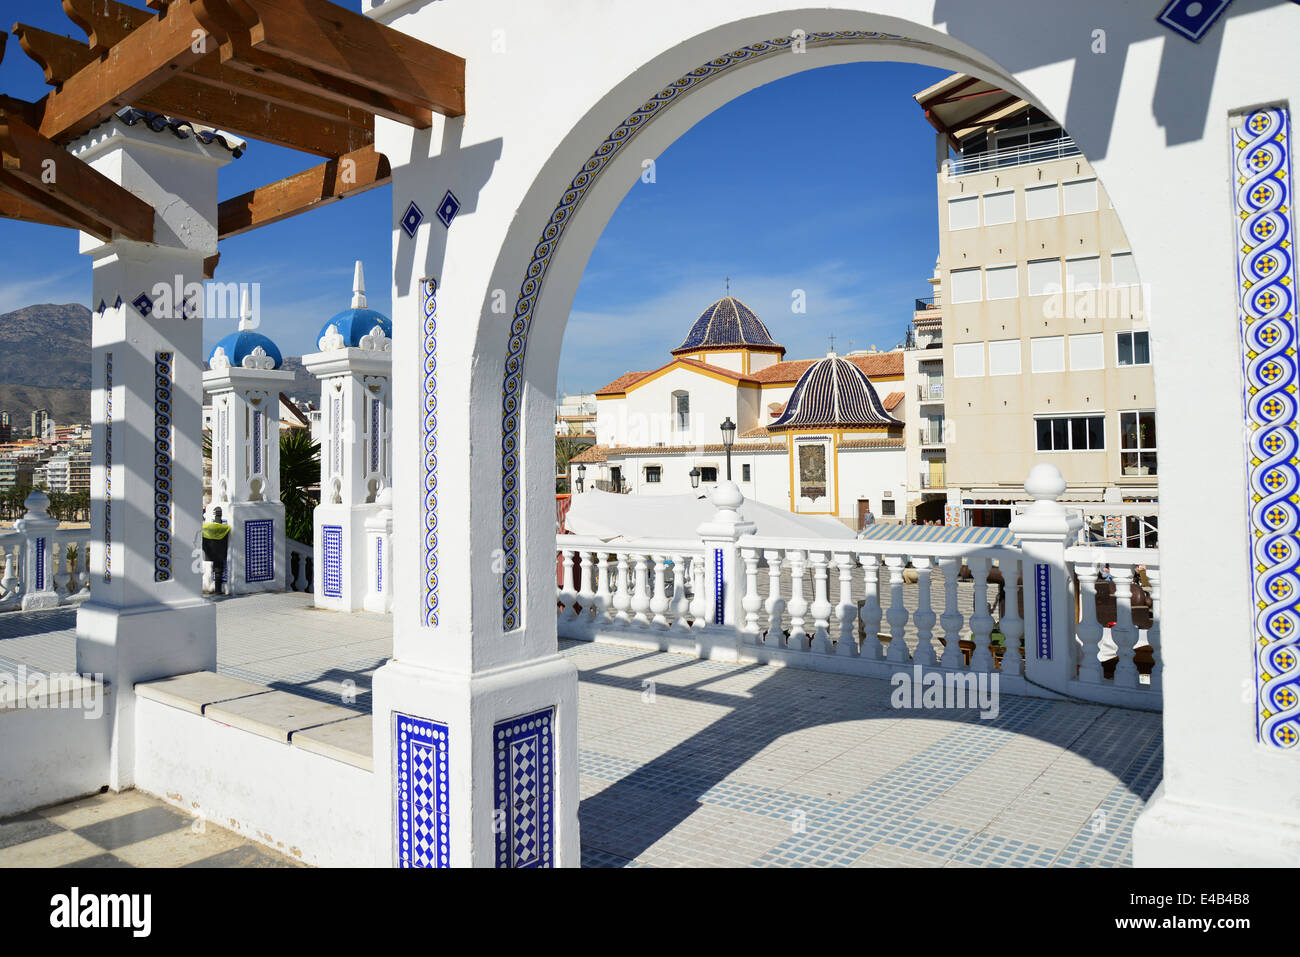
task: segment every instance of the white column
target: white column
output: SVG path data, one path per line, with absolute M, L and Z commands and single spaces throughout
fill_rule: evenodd
M 134 782 L 134 684 L 139 681 L 216 668 L 215 608 L 201 596 L 202 419 L 203 261 L 217 252 L 217 173 L 233 155 L 218 139 L 206 144 L 195 135 L 180 137 L 167 128 L 157 133 L 141 122 L 130 127 L 114 116 L 70 145 L 71 152 L 155 207 L 154 244 L 119 239 L 106 243 L 82 233 L 79 249 L 93 261 L 92 375 L 91 596 L 77 611 L 77 667 L 81 673 L 102 673 L 112 685 L 109 785 L 125 789 Z
M 1010 530 L 1021 541 L 1025 618 L 1025 675 L 1027 679 L 1052 690 L 1065 692 L 1076 671 L 1074 608 L 1066 575 L 1065 550 L 1074 543 L 1082 520 L 1059 503 L 1058 498 L 1065 491 L 1066 483 L 1059 470 L 1053 465 L 1041 463 L 1031 469 L 1023 487 L 1035 501 L 1011 521 Z M 987 615 L 987 610 L 977 607 L 971 623 L 974 632 L 976 616 Z
M 375 499 L 379 510 L 365 520 L 367 540 L 368 587 L 363 606 L 365 610 L 378 613 L 391 613 L 393 605 L 393 568 L 391 543 L 393 526 L 392 499 L 392 488 L 384 488 Z
M 55 560 L 54 533 L 60 522 L 48 515 L 49 497 L 42 491 L 36 488 L 25 499 L 25 515 L 15 523 L 15 530 L 24 536 L 22 580 L 25 587 L 20 606 L 24 611 L 54 608 L 60 603 L 55 584 Z
M 706 616 L 710 626 L 707 634 L 699 638 L 701 656 L 737 660 L 744 621 L 744 578 L 738 543 L 744 535 L 753 534 L 755 527 L 753 523 L 745 521 L 740 511 L 744 497 L 735 481 L 723 479 L 709 493 L 709 499 L 716 509 L 713 519 L 696 529 L 705 547 L 704 559 L 707 600 Z

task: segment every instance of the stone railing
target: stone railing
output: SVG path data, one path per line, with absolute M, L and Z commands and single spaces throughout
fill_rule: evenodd
M 289 591 L 302 592 L 312 592 L 314 585 L 314 560 L 313 547 L 285 536 L 285 589 Z
M 38 610 L 80 602 L 90 595 L 89 552 L 90 529 L 59 528 L 59 522 L 48 514 L 49 498 L 44 492 L 35 489 L 25 500 L 25 512 L 12 531 L 0 532 L 0 609 Z
M 1159 553 L 1155 550 L 1075 545 L 1081 520 L 1057 501 L 1065 486 L 1055 468 L 1039 466 L 1025 486 L 1035 500 L 1012 524 L 1019 543 L 992 547 L 950 542 L 788 539 L 757 536 L 738 514 L 739 491 L 721 482 L 712 496 L 718 515 L 691 540 L 644 540 L 614 544 L 574 535 L 558 535 L 558 632 L 561 637 L 646 647 L 732 661 L 782 665 L 890 679 L 918 668 L 925 673 L 997 676 L 1001 692 L 1080 699 L 1154 710 L 1161 708 Z

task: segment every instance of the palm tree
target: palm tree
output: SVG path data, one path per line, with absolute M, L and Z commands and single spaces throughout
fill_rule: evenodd
M 570 462 L 573 458 L 589 447 L 589 443 L 583 442 L 573 437 L 567 436 L 557 436 L 555 448 L 556 480 L 556 493 L 568 492 L 568 478 L 560 478 L 561 474 L 567 476 Z
M 282 432 L 280 438 L 280 497 L 285 509 L 285 530 L 287 537 L 306 543 L 313 541 L 313 510 L 316 503 L 308 489 L 320 482 L 320 444 L 312 441 L 309 428 L 292 428 Z

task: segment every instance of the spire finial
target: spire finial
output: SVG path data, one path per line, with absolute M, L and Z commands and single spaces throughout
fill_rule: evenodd
M 367 302 L 365 291 L 362 261 L 356 259 L 354 272 L 353 293 L 351 304 L 351 308 L 366 308 Z
M 833 354 L 835 353 L 835 345 L 836 337 L 833 333 L 829 337 L 830 352 Z
M 730 289 L 729 287 L 730 281 L 729 277 L 725 277 L 725 287 L 726 295 L 730 295 Z
M 251 301 L 251 295 L 249 286 L 244 283 L 242 291 L 240 318 L 238 326 L 239 331 L 248 331 L 253 329 Z

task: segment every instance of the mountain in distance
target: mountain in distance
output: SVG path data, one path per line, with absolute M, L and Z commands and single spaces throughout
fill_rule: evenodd
M 0 315 L 0 410 L 11 412 L 14 431 L 27 429 L 33 409 L 48 408 L 55 423 L 61 425 L 90 422 L 91 354 L 91 311 L 79 303 L 51 304 L 29 305 Z M 300 358 L 285 356 L 282 368 L 295 374 L 295 379 L 284 392 L 301 400 L 319 402 L 319 382 L 302 365 Z

